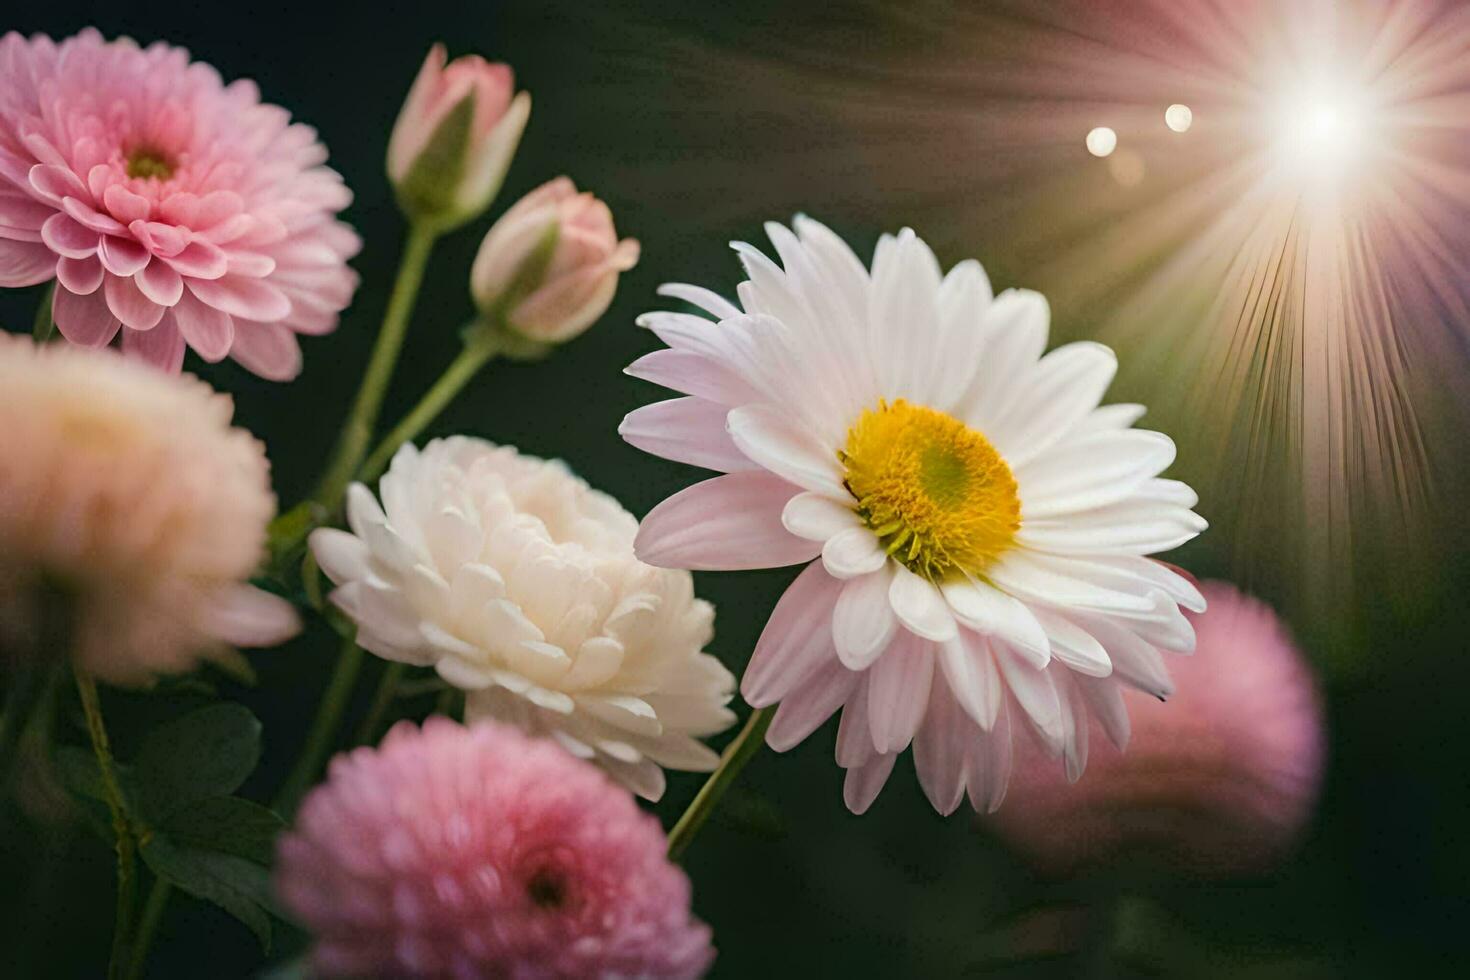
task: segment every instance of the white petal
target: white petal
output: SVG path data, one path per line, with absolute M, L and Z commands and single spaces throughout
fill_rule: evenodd
M 820 564 L 814 562 L 790 585 L 775 606 L 763 630 L 741 680 L 741 694 L 752 707 L 763 707 L 779 700 L 829 662 L 837 662 L 832 626 L 834 611 L 843 584 L 828 575 Z
M 1109 574 L 1106 569 L 1092 569 L 1086 563 L 1013 548 L 990 566 L 987 573 L 997 586 L 1025 601 L 1056 606 L 1079 606 L 1108 611 L 1144 613 L 1152 609 L 1155 603 L 1147 593 L 1134 586 L 1125 578 Z
M 939 659 L 949 689 L 958 703 L 975 723 L 987 731 L 992 728 L 1002 700 L 1003 688 L 994 660 L 984 639 L 969 630 L 961 630 L 956 638 L 939 645 Z
M 313 531 L 309 538 L 309 543 L 318 566 L 329 579 L 338 584 L 367 577 L 369 570 L 370 551 L 361 539 L 342 530 L 331 528 L 320 528 Z
M 768 405 L 746 405 L 730 411 L 727 421 L 728 432 L 737 447 L 751 460 L 790 483 L 835 497 L 841 497 L 845 492 L 842 485 L 840 468 L 835 452 L 824 446 L 786 415 Z
M 899 752 L 908 746 L 923 719 L 929 699 L 934 669 L 935 655 L 933 645 L 910 634 L 898 638 L 870 669 L 868 677 L 868 713 L 874 744 L 879 752 Z
M 720 320 L 739 315 L 741 311 L 736 306 L 717 294 L 705 288 L 687 284 L 670 283 L 659 286 L 656 292 L 660 295 L 680 299 L 704 310 Z
M 1044 356 L 1032 373 L 1020 383 L 1019 397 L 998 416 L 989 430 L 997 446 L 1013 468 L 1019 468 L 1061 441 L 1096 408 L 1117 370 L 1117 357 L 1109 348 L 1091 342 L 1077 342 L 1058 347 Z
M 846 581 L 834 609 L 832 627 L 834 643 L 839 657 L 850 670 L 864 671 L 883 653 L 895 635 L 897 624 L 888 595 L 892 574 L 892 563 L 875 573 Z
M 957 632 L 955 620 L 938 589 L 933 584 L 894 562 L 894 577 L 889 592 L 889 599 L 895 614 L 907 629 L 923 638 L 940 642 L 953 638 Z
M 867 527 L 857 526 L 840 531 L 825 542 L 822 549 L 822 559 L 827 570 L 834 578 L 849 579 L 872 573 L 882 568 L 887 560 L 887 553 L 875 535 Z
M 1118 432 L 1101 432 L 1057 447 L 1016 470 L 1022 502 L 1023 522 L 1047 518 L 1115 503 L 1136 492 L 1139 487 L 1170 465 L 1175 457 L 1175 445 L 1166 435 L 1146 430 L 1130 429 Z
M 1028 376 L 1045 348 L 1049 323 L 1049 308 L 1044 297 L 1034 291 L 1007 289 L 997 296 L 984 313 L 984 359 L 958 409 L 958 417 L 983 431 L 1010 404 L 1020 379 Z
M 1093 677 L 1106 677 L 1112 673 L 1112 664 L 1103 646 L 1087 631 L 1061 614 L 1038 609 L 1037 616 L 1049 638 L 1054 659 L 1077 671 Z
M 872 279 L 872 305 L 870 315 L 870 345 L 879 384 L 883 393 L 890 398 L 923 399 L 940 361 L 938 296 L 941 280 L 939 266 L 928 246 L 909 229 L 905 229 L 890 243 L 880 248 L 874 259 Z
M 796 495 L 786 504 L 782 514 L 782 521 L 787 530 L 799 537 L 822 542 L 846 529 L 861 526 L 860 519 L 851 508 L 823 494 L 807 492 Z
M 623 371 L 630 376 L 715 403 L 732 407 L 750 402 L 759 396 L 757 391 L 728 366 L 709 356 L 684 350 L 665 349 L 654 351 L 641 357 Z
M 1021 601 L 977 580 L 956 580 L 945 583 L 940 589 L 959 622 L 983 634 L 1003 639 L 1014 649 L 1032 659 L 1038 667 L 1045 667 L 1050 657 L 1050 646 L 1045 633 L 1030 610 Z
M 1023 661 L 1002 645 L 997 645 L 993 650 L 999 670 L 1013 696 L 1049 749 L 1055 754 L 1061 750 L 1063 735 L 1061 708 L 1056 689 L 1048 670 L 1040 670 Z
M 1059 667 L 1053 667 L 1062 712 L 1063 734 L 1063 755 L 1065 774 L 1068 781 L 1075 784 L 1085 770 L 1089 751 L 1088 728 L 1088 716 L 1084 701 L 1072 675 Z
M 1116 680 L 1109 678 L 1105 679 L 1076 675 L 1073 679 L 1086 701 L 1091 714 L 1097 718 L 1105 733 L 1120 751 L 1126 750 L 1131 731 L 1131 723 L 1122 694 L 1122 687 Z
M 809 561 L 819 553 L 820 545 L 791 535 L 781 524 L 781 512 L 797 489 L 767 472 L 732 473 L 698 483 L 663 501 L 642 522 L 634 544 L 640 559 L 655 566 L 712 570 L 725 570 L 776 567 Z

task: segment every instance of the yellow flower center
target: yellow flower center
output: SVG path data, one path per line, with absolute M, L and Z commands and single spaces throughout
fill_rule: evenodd
M 128 154 L 126 161 L 126 173 L 131 178 L 139 178 L 165 180 L 171 177 L 175 168 L 168 156 L 160 151 L 146 147 L 139 147 Z
M 892 556 L 917 574 L 936 582 L 956 573 L 979 574 L 1012 545 L 1020 524 L 1020 503 L 1017 484 L 1006 461 L 983 435 L 943 412 L 898 400 L 865 410 L 847 434 L 846 446 L 837 454 L 846 471 L 845 484 L 857 502 L 857 512 Z

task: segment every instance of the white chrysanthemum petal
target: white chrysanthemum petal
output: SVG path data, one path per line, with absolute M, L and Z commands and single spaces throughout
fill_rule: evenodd
M 790 533 L 809 540 L 823 542 L 846 529 L 861 526 L 861 521 L 851 507 L 840 503 L 827 495 L 809 492 L 796 495 L 786 504 L 782 514 L 782 523 Z
M 901 565 L 895 565 L 894 577 L 889 590 L 889 600 L 897 617 L 909 631 L 930 640 L 941 642 L 956 636 L 957 626 L 954 617 L 936 586 Z
M 961 630 L 956 637 L 939 645 L 938 651 L 940 664 L 954 698 L 970 718 L 986 731 L 992 730 L 1003 696 L 1003 687 L 993 658 L 983 638 L 967 630 Z
M 847 581 L 833 609 L 832 629 L 835 646 L 840 659 L 850 670 L 865 670 L 881 655 L 893 638 L 897 623 L 889 597 L 889 590 L 893 577 L 893 564 L 889 563 L 877 572 Z
M 783 749 L 805 738 L 840 704 L 837 759 L 848 772 L 843 795 L 857 813 L 869 807 L 901 749 L 913 741 L 922 786 L 936 809 L 949 812 L 964 792 L 981 811 L 999 806 L 1010 775 L 1013 724 L 1024 716 L 1074 779 L 1086 763 L 1086 729 L 1093 714 L 1116 742 L 1128 737 L 1118 689 L 1126 683 L 1163 696 L 1171 688 L 1158 649 L 1189 650 L 1194 632 L 1179 608 L 1199 609 L 1204 599 L 1186 578 L 1144 556 L 1183 544 L 1205 528 L 1192 489 L 1158 475 L 1174 461 L 1174 443 L 1160 433 L 1132 429 L 1142 406 L 1098 406 L 1118 367 L 1113 352 L 1093 343 L 1070 344 L 1044 355 L 1051 313 L 1043 296 L 1023 289 L 993 294 L 983 268 L 969 260 L 943 274 L 933 252 L 911 230 L 879 237 L 869 272 L 840 237 L 800 215 L 791 226 L 765 225 L 778 261 L 745 243 L 733 243 L 748 278 L 736 287 L 740 308 L 688 286 L 681 295 L 714 314 L 719 323 L 683 313 L 652 313 L 639 320 L 672 348 L 640 359 L 629 371 L 715 404 L 682 411 L 653 405 L 624 424 L 628 441 L 676 461 L 728 464 L 728 449 L 712 431 L 723 410 L 728 442 L 758 471 L 733 473 L 687 489 L 655 508 L 639 537 L 640 552 L 657 563 L 701 569 L 772 567 L 815 559 L 779 603 L 750 663 L 744 688 L 752 704 L 779 704 L 769 741 Z
M 998 637 L 1037 663 L 1038 667 L 1045 667 L 1051 656 L 1049 641 L 1034 614 L 1022 602 L 981 581 L 958 580 L 944 583 L 941 590 L 956 618 L 966 626 L 984 635 Z
M 850 579 L 878 571 L 888 559 L 887 553 L 870 530 L 865 527 L 847 527 L 827 539 L 822 548 L 822 561 L 827 571 L 834 577 L 840 579 Z
M 454 437 L 399 455 L 394 460 L 385 512 L 364 487 L 356 487 L 348 503 L 354 534 L 319 532 L 311 539 L 319 561 L 339 585 L 331 599 L 359 625 L 358 642 L 371 651 L 404 662 L 431 664 L 443 679 L 467 692 L 466 719 L 493 717 L 555 739 L 577 755 L 594 760 L 640 795 L 655 799 L 664 789 L 660 763 L 706 771 L 718 758 L 694 739 L 720 731 L 735 719 L 727 707 L 734 678 L 701 648 L 711 638 L 712 607 L 695 598 L 689 573 L 648 567 L 634 556 L 637 523 L 610 498 L 593 491 L 558 463 L 543 462 L 476 439 Z M 779 514 L 784 497 L 770 513 L 780 534 Z
M 728 433 L 735 444 L 745 455 L 765 469 L 806 490 L 837 496 L 843 493 L 836 458 L 815 439 L 787 416 L 766 405 L 748 405 L 730 411 L 727 420 Z
M 657 292 L 661 295 L 683 300 L 710 313 L 717 321 L 739 315 L 740 311 L 736 306 L 710 290 L 693 285 L 674 283 L 660 285 Z

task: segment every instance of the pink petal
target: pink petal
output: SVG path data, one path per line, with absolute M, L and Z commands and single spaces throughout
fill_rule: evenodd
M 164 261 L 155 258 L 134 277 L 139 289 L 147 298 L 163 306 L 170 307 L 178 303 L 183 292 L 183 281 L 179 274 Z
M 182 336 L 172 323 L 166 322 L 158 325 L 155 329 L 144 331 L 128 329 L 123 330 L 122 348 L 125 355 L 137 357 L 168 373 L 178 373 L 181 369 L 186 348 Z
M 98 255 L 107 271 L 118 277 L 131 277 L 143 269 L 148 263 L 151 257 L 146 248 L 140 243 L 132 239 L 113 236 L 103 236 Z
M 724 406 L 693 397 L 685 397 L 650 404 L 629 413 L 618 428 L 619 434 L 632 446 L 663 458 L 721 472 L 730 472 L 755 469 L 756 465 L 737 449 L 726 431 L 725 423 L 728 410 Z
M 962 712 L 945 684 L 937 682 L 932 684 L 929 702 L 924 721 L 913 742 L 914 764 L 924 793 L 936 810 L 943 815 L 951 814 L 963 799 L 966 785 L 965 761 L 968 745 L 979 736 L 972 722 Z
M 715 570 L 753 569 L 796 564 L 813 559 L 820 551 L 819 545 L 788 533 L 780 521 L 781 510 L 798 489 L 764 470 L 723 475 L 691 486 L 660 503 L 644 520 L 634 543 L 640 558 L 646 562 L 663 567 Z
M 851 695 L 859 680 L 859 675 L 848 670 L 834 659 L 819 667 L 817 672 L 783 700 L 768 730 L 766 738 L 767 744 L 776 751 L 783 752 L 793 748 L 820 727 Z
M 638 359 L 625 369 L 625 374 L 686 394 L 727 406 L 737 406 L 758 397 L 752 387 L 726 366 L 702 354 L 667 349 L 654 351 Z
M 294 379 L 301 371 L 301 351 L 296 336 L 288 329 L 275 323 L 249 323 L 236 321 L 235 335 L 229 356 L 254 373 L 269 380 L 285 381 Z
M 154 302 L 144 295 L 133 279 L 107 275 L 104 284 L 104 292 L 107 305 L 115 316 L 126 326 L 138 331 L 149 331 L 158 324 L 166 308 Z
M 183 276 L 197 280 L 216 280 L 225 275 L 228 265 L 225 253 L 217 246 L 196 238 L 176 254 L 165 257 L 169 264 Z
M 251 586 L 240 586 L 218 602 L 211 613 L 206 627 L 210 633 L 231 644 L 246 647 L 267 647 L 277 645 L 299 633 L 301 625 L 299 617 L 290 603 L 280 597 Z
M 116 334 L 121 325 L 109 308 L 101 291 L 94 291 L 87 295 L 75 294 L 63 286 L 58 286 L 53 301 L 53 313 L 58 329 L 68 341 L 85 347 L 99 347 L 108 344 Z
M 111 216 L 126 225 L 135 221 L 146 220 L 149 216 L 150 207 L 147 199 L 130 191 L 118 183 L 106 188 L 102 200 Z
M 65 167 L 43 164 L 36 164 L 30 169 L 28 177 L 31 187 L 44 198 L 56 205 L 60 205 L 64 198 L 69 197 L 84 198 L 88 196 L 87 188 L 73 172 Z
M 270 275 L 276 268 L 276 261 L 269 256 L 255 252 L 235 250 L 226 250 L 228 274 L 254 278 L 263 278 Z
M 126 233 L 126 226 L 107 215 L 101 213 L 77 197 L 66 197 L 61 204 L 66 214 L 83 226 L 101 234 L 120 235 Z
M 56 274 L 57 258 L 54 252 L 43 244 L 0 239 L 0 286 L 11 288 L 34 285 L 48 280 Z
M 828 575 L 819 563 L 812 562 L 788 588 L 777 603 L 757 643 L 741 682 L 741 694 L 752 707 L 763 707 L 783 698 L 826 664 L 837 660 L 831 627 L 832 614 L 843 584 Z
M 188 344 L 206 361 L 217 362 L 229 353 L 234 340 L 235 331 L 233 319 L 227 314 L 201 302 L 185 291 L 171 311 L 174 322 Z
M 99 234 L 83 226 L 66 214 L 56 213 L 44 223 L 41 230 L 42 239 L 52 251 L 60 256 L 82 259 L 97 253 L 100 241 Z
M 865 813 L 885 785 L 894 765 L 897 753 L 876 755 L 860 766 L 848 770 L 844 783 L 844 801 L 852 813 L 859 815 Z
M 189 279 L 188 285 L 193 294 L 206 303 L 238 318 L 264 322 L 274 322 L 286 318 L 291 310 L 290 301 L 278 288 L 263 281 L 234 276 L 214 280 Z
M 935 662 L 934 645 L 908 633 L 901 633 L 868 672 L 868 713 L 874 744 L 878 752 L 898 752 L 907 748 L 923 719 L 929 700 Z
M 62 258 L 57 262 L 56 270 L 58 281 L 70 291 L 79 295 L 89 295 L 97 290 L 102 284 L 105 273 L 99 260 L 95 256 L 84 259 Z
M 168 257 L 176 256 L 189 244 L 189 238 L 185 232 L 174 226 L 158 222 L 137 220 L 128 225 L 129 231 L 152 253 L 159 256 Z
M 852 670 L 865 670 L 889 647 L 897 629 L 897 621 L 888 598 L 893 566 L 889 564 L 877 572 L 846 581 L 833 613 L 833 638 L 839 657 Z
M 29 195 L 0 186 L 0 226 L 37 233 L 46 220 L 55 212 L 55 208 L 33 198 Z

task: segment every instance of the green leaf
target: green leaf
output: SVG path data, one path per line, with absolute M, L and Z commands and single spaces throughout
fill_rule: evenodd
M 153 822 L 163 823 L 172 813 L 192 803 L 212 797 L 225 796 L 237 789 L 254 769 L 260 754 L 260 723 L 244 706 L 226 702 L 203 707 L 156 728 L 147 735 L 134 761 L 134 783 L 144 815 Z
M 33 325 L 33 338 L 36 343 L 43 344 L 50 340 L 56 329 L 54 319 L 53 307 L 55 283 L 47 286 L 36 312 Z
M 235 797 L 215 797 L 192 804 L 172 814 L 162 827 L 168 838 L 179 845 L 227 854 L 246 859 L 268 867 L 273 860 L 275 840 L 285 826 L 284 821 L 272 810 L 247 800 Z
M 145 862 L 154 874 L 186 892 L 215 904 L 250 928 L 266 952 L 270 952 L 272 927 L 269 911 L 271 896 L 269 871 L 261 865 L 242 857 L 181 845 L 160 832 L 142 844 L 141 853 Z
M 100 770 L 94 754 L 91 750 L 73 746 L 58 746 L 52 754 L 56 773 L 63 786 L 72 793 L 83 798 L 106 802 L 106 795 Z

